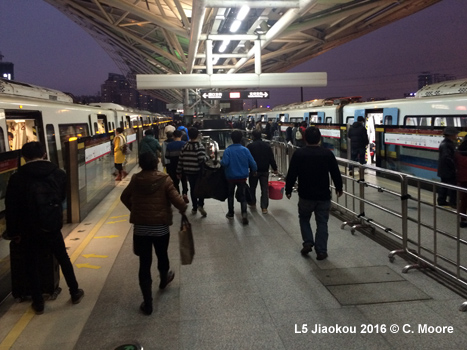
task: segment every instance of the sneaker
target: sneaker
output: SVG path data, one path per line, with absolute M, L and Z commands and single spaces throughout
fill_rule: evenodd
M 40 315 L 44 313 L 44 303 L 43 301 L 41 302 L 33 302 L 31 306 L 34 311 L 36 315 Z
M 235 218 L 234 217 L 234 214 L 232 213 L 227 213 L 226 216 L 226 218 L 231 219 Z
M 317 258 L 315 259 L 319 260 L 323 260 L 327 258 L 328 256 L 328 254 L 326 253 L 317 253 Z
M 151 303 L 151 305 L 147 304 L 143 301 L 141 305 L 140 304 L 140 309 L 143 313 L 143 314 L 147 315 L 151 315 L 153 311 L 153 307 Z
M 268 210 L 264 208 L 263 207 L 262 212 L 263 214 L 267 214 L 268 212 Z
M 187 194 L 183 194 L 183 196 L 182 196 L 185 203 L 189 203 L 189 200 Z
M 161 275 L 161 279 L 159 287 L 161 289 L 165 289 L 168 284 L 173 281 L 175 274 L 174 272 L 169 270 L 166 275 L 167 276 L 163 277 Z
M 191 213 L 194 215 L 198 214 L 197 213 L 197 209 L 192 209 Z
M 307 245 L 304 245 L 300 252 L 303 256 L 307 256 L 312 250 L 312 248 L 313 246 L 309 244 L 305 244 Z
M 459 225 L 460 225 L 461 228 L 467 228 L 467 221 L 461 221 Z
M 82 299 L 84 296 L 84 291 L 82 289 L 78 289 L 77 292 L 71 295 L 71 300 L 73 304 L 79 304 Z
M 202 216 L 202 217 L 206 217 L 207 215 L 206 210 L 205 212 L 204 207 L 200 206 L 199 208 L 198 206 L 198 209 L 200 213 Z

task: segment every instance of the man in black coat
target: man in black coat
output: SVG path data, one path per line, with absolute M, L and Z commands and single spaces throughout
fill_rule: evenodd
M 437 175 L 441 178 L 441 182 L 447 184 L 456 185 L 456 177 L 455 154 L 457 136 L 459 132 L 453 127 L 446 127 L 443 133 L 444 135 L 444 140 L 440 143 L 439 150 L 439 158 Z M 449 190 L 444 187 L 439 187 L 438 192 L 438 200 L 437 198 L 438 205 L 444 206 L 449 205 L 455 209 L 457 206 L 456 190 Z M 449 195 L 449 203 L 446 201 Z
M 351 141 L 351 160 L 358 162 L 362 165 L 366 163 L 365 156 L 367 146 L 369 142 L 367 131 L 364 124 L 364 117 L 358 115 L 357 121 L 353 123 L 348 132 L 348 137 Z M 353 168 L 349 166 L 349 170 L 353 170 Z
M 292 190 L 298 178 L 298 193 L 299 199 L 298 203 L 299 221 L 301 233 L 303 241 L 301 253 L 304 256 L 311 252 L 314 245 L 317 255 L 317 260 L 323 260 L 327 258 L 328 225 L 329 213 L 331 206 L 330 176 L 334 184 L 337 197 L 340 197 L 343 193 L 343 186 L 342 179 L 336 158 L 330 150 L 320 146 L 321 133 L 317 127 L 308 127 L 304 134 L 306 146 L 296 150 L 291 159 L 286 180 L 285 194 L 289 200 L 292 194 Z M 315 237 L 314 239 L 310 221 L 313 212 L 315 215 L 316 226 L 317 225 Z
M 269 179 L 269 167 L 271 166 L 275 174 L 277 174 L 277 165 L 271 148 L 269 144 L 261 140 L 261 132 L 256 130 L 252 132 L 253 142 L 248 145 L 247 146 L 255 161 L 258 167 L 256 175 L 250 174 L 249 178 L 249 182 L 251 197 L 250 205 L 256 205 L 256 190 L 258 182 L 259 181 L 261 189 L 261 194 L 260 203 L 263 215 L 268 213 L 269 195 L 268 181 Z
M 78 304 L 84 296 L 84 291 L 78 288 L 78 283 L 75 276 L 72 264 L 67 252 L 61 230 L 63 219 L 61 215 L 63 210 L 61 204 L 66 199 L 66 173 L 55 164 L 45 159 L 46 154 L 42 145 L 38 142 L 29 142 L 24 145 L 21 151 L 26 163 L 10 176 L 6 191 L 5 204 L 6 226 L 8 234 L 14 238 L 14 243 L 19 245 L 24 257 L 24 267 L 29 281 L 32 300 L 32 307 L 36 314 L 42 314 L 44 310 L 44 299 L 42 294 L 40 270 L 43 259 L 41 252 L 51 251 L 57 260 L 61 268 L 70 292 L 72 304 Z M 51 181 L 50 188 L 57 192 L 53 194 L 60 202 L 58 206 L 60 215 L 56 217 L 56 222 L 53 226 L 57 228 L 50 232 L 44 232 L 41 228 L 40 218 L 37 213 L 31 212 L 32 186 L 37 186 L 39 181 Z M 51 276 L 54 271 L 50 271 Z

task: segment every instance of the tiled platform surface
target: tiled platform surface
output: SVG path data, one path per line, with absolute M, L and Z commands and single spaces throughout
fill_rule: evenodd
M 178 237 L 179 213 L 175 214 L 175 223 L 172 227 L 169 254 L 176 279 L 162 293 L 157 290 L 158 276 L 154 260 L 153 269 L 155 310 L 151 316 L 142 315 L 138 309 L 142 300 L 138 284 L 138 260 L 132 251 L 131 226 L 128 222 L 128 212 L 117 199 L 129 180 L 125 180 L 66 238 L 79 281 L 86 294 L 81 304 L 71 305 L 66 289 L 56 300 L 47 302 L 45 313 L 39 316 L 33 314 L 28 303 L 15 303 L 11 298 L 0 306 L 0 349 L 112 350 L 123 344 L 141 344 L 144 349 L 359 349 L 467 349 L 467 313 L 458 310 L 464 299 L 418 271 L 400 272 L 407 263 L 398 257 L 393 264 L 388 261 L 386 249 L 359 233 L 350 234 L 349 228 L 342 230 L 340 221 L 331 216 L 329 224 L 329 259 L 317 262 L 313 251 L 307 259 L 300 255 L 301 242 L 297 214 L 297 194 L 290 200 L 270 201 L 269 214 L 263 215 L 260 210 L 249 210 L 250 225 L 242 226 L 237 202 L 235 219 L 229 222 L 225 217 L 228 204 L 212 200 L 206 200 L 207 218 L 189 215 L 195 236 L 196 254 L 192 265 L 181 267 L 178 254 Z M 451 326 L 454 333 L 424 333 L 424 328 Z

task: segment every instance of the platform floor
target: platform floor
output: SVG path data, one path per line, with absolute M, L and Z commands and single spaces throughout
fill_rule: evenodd
M 297 193 L 290 200 L 270 201 L 269 214 L 262 214 L 260 210 L 249 210 L 249 226 L 242 226 L 238 202 L 234 221 L 226 220 L 227 203 L 206 199 L 207 218 L 189 214 L 195 237 L 196 256 L 192 265 L 181 267 L 178 250 L 179 213 L 174 215 L 169 252 L 171 267 L 175 272 L 175 280 L 162 292 L 158 292 L 158 272 L 153 263 L 154 297 L 154 313 L 147 317 L 138 310 L 142 300 L 137 279 L 138 259 L 132 252 L 132 226 L 128 223 L 129 213 L 119 200 L 120 194 L 129 181 L 128 177 L 119 184 L 95 210 L 67 236 L 66 242 L 81 287 L 86 295 L 80 304 L 72 305 L 63 279 L 60 284 L 64 289 L 56 300 L 47 301 L 44 315 L 35 316 L 28 302 L 16 303 L 12 296 L 0 305 L 0 350 L 9 349 L 111 350 L 125 344 L 139 344 L 145 349 L 357 349 L 467 349 L 467 312 L 459 312 L 459 307 L 465 300 L 419 271 L 400 272 L 407 263 L 398 256 L 393 264 L 387 259 L 388 251 L 367 237 L 357 232 L 352 236 L 349 228 L 341 229 L 341 222 L 331 215 L 329 225 L 328 260 L 317 261 L 314 251 L 306 258 L 300 255 L 301 243 L 297 213 Z

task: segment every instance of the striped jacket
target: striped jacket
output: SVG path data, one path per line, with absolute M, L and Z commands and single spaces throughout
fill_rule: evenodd
M 195 142 L 189 141 L 185 145 L 181 150 L 177 167 L 177 175 L 181 174 L 190 175 L 195 175 L 199 173 L 200 169 L 200 165 L 206 162 L 209 158 L 206 154 L 204 146 L 200 143 L 196 141 Z

